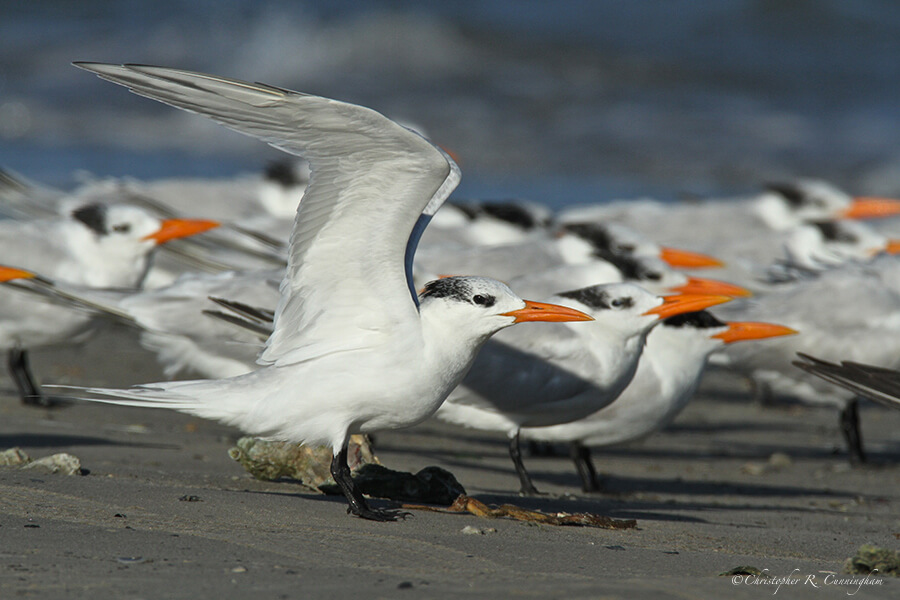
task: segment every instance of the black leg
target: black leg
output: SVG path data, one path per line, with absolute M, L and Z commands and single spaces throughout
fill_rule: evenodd
M 348 449 L 346 441 L 340 452 L 334 456 L 331 465 L 331 474 L 349 502 L 348 512 L 365 519 L 377 521 L 395 521 L 408 515 L 409 513 L 395 511 L 374 509 L 369 506 L 362 493 L 352 478 L 351 471 L 347 462 Z
M 584 492 L 597 492 L 601 490 L 601 485 L 592 461 L 590 449 L 579 441 L 575 441 L 570 444 L 570 456 L 581 479 L 582 483 L 582 488 Z
M 751 394 L 754 400 L 762 406 L 771 407 L 776 405 L 775 396 L 769 384 L 751 377 L 748 378 L 751 389 Z
M 853 464 L 862 464 L 867 462 L 862 440 L 859 421 L 858 407 L 859 399 L 854 397 L 846 406 L 842 411 L 840 415 L 840 425 L 842 434 L 846 442 L 848 448 L 850 461 Z
M 527 455 L 531 457 L 556 457 L 561 456 L 557 449 L 556 445 L 550 442 L 530 440 L 529 439 L 527 449 Z
M 22 403 L 28 405 L 48 407 L 53 404 L 51 400 L 43 394 L 39 386 L 35 381 L 31 371 L 28 359 L 27 350 L 19 348 L 14 348 L 10 350 L 8 358 L 8 368 L 18 390 Z
M 519 432 L 517 431 L 515 436 L 510 439 L 509 452 L 511 458 L 513 462 L 521 483 L 520 494 L 526 496 L 539 494 L 522 462 L 519 441 Z

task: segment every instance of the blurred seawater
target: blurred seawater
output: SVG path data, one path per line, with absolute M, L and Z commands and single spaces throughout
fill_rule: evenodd
M 488 1 L 252 1 L 216 2 L 105 0 L 21 2 L 0 0 L 0 165 L 48 183 L 71 185 L 74 171 L 149 178 L 176 175 L 221 175 L 255 169 L 280 153 L 203 120 L 131 95 L 68 65 L 75 60 L 162 64 L 264 82 L 359 103 L 422 127 L 432 139 L 459 155 L 464 175 L 458 195 L 470 197 L 523 197 L 557 206 L 640 194 L 668 198 L 754 190 L 765 180 L 798 175 L 824 177 L 854 192 L 900 194 L 900 4 L 885 0 L 644 0 L 637 2 L 566 0 L 551 3 L 528 0 Z

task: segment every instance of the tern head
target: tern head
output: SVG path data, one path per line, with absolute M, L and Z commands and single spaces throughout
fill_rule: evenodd
M 603 257 L 607 254 L 612 254 L 618 256 L 633 256 L 642 257 L 659 256 L 661 247 L 628 227 L 617 223 L 581 222 L 572 222 L 563 224 L 561 231 L 575 236 L 590 244 L 597 255 Z
M 616 223 L 580 222 L 571 222 L 563 225 L 560 231 L 574 236 L 590 245 L 594 256 L 606 260 L 618 258 L 631 259 L 659 259 L 671 267 L 682 268 L 699 268 L 720 267 L 724 264 L 715 258 L 699 253 L 662 246 L 646 238 L 639 233 L 626 226 Z
M 650 338 L 656 352 L 669 357 L 665 359 L 666 364 L 674 364 L 688 360 L 705 360 L 712 353 L 725 345 L 741 341 L 757 340 L 795 334 L 798 332 L 784 326 L 767 323 L 745 322 L 723 322 L 706 310 L 683 313 L 664 320 Z
M 626 338 L 639 335 L 644 335 L 661 320 L 687 312 L 696 311 L 732 300 L 727 296 L 682 294 L 659 296 L 633 283 L 614 283 L 597 285 L 557 294 L 557 297 L 571 306 L 579 308 L 594 318 L 598 325 L 608 332 L 615 332 Z
M 74 225 L 71 251 L 88 270 L 94 270 L 93 275 L 87 274 L 85 284 L 96 286 L 133 286 L 139 283 L 149 267 L 149 255 L 156 246 L 172 240 L 193 235 L 217 226 L 215 221 L 179 219 L 161 219 L 139 207 L 121 204 L 88 204 L 76 208 L 71 214 Z
M 563 322 L 568 321 L 591 321 L 592 317 L 578 310 L 562 306 L 523 300 L 502 282 L 486 277 L 457 276 L 443 278 L 427 283 L 419 296 L 421 314 L 424 319 L 436 314 L 448 331 L 455 331 L 457 335 L 470 335 L 476 339 L 485 339 L 497 331 L 514 324 L 529 321 Z
M 507 200 L 503 201 L 486 201 L 479 204 L 480 213 L 491 219 L 496 220 L 523 231 L 528 231 L 545 228 L 550 225 L 552 218 L 550 210 L 543 205 L 519 200 Z
M 891 216 L 900 214 L 900 201 L 892 199 L 868 197 L 852 197 L 829 183 L 820 180 L 808 179 L 800 179 L 792 181 L 766 184 L 768 190 L 799 222 L 838 219 L 865 219 Z
M 900 251 L 899 246 L 863 222 L 841 220 L 814 221 L 797 227 L 787 233 L 784 241 L 784 247 L 787 265 L 814 271 L 840 265 L 849 261 L 865 261 L 881 252 L 894 254 Z
M 277 217 L 290 218 L 296 213 L 298 205 L 304 193 L 309 180 L 309 168 L 308 163 L 290 159 L 271 162 L 264 170 L 262 183 L 258 191 L 258 198 L 260 205 L 272 215 Z
M 712 341 L 711 350 L 725 344 L 729 344 L 741 341 L 757 340 L 797 334 L 796 330 L 776 324 L 760 322 L 722 322 L 706 310 L 693 312 L 685 313 L 666 319 L 661 326 L 667 329 L 680 329 L 687 332 L 697 332 L 704 338 Z

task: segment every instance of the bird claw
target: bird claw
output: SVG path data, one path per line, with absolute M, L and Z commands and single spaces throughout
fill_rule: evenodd
M 39 394 L 22 396 L 21 400 L 24 405 L 42 408 L 58 408 L 70 406 L 74 403 L 65 397 L 50 396 Z

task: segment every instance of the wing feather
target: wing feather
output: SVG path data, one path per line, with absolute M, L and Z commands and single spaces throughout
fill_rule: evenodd
M 407 273 L 418 236 L 410 236 L 421 215 L 432 215 L 458 184 L 460 169 L 440 148 L 373 110 L 343 102 L 275 87 L 164 67 L 74 63 L 136 93 L 212 119 L 236 131 L 261 139 L 277 148 L 303 157 L 310 162 L 311 178 L 298 211 L 290 242 L 288 266 L 275 316 L 275 327 L 259 360 L 264 364 L 294 364 L 325 353 L 348 351 L 378 344 L 382 336 L 415 323 L 416 301 Z

